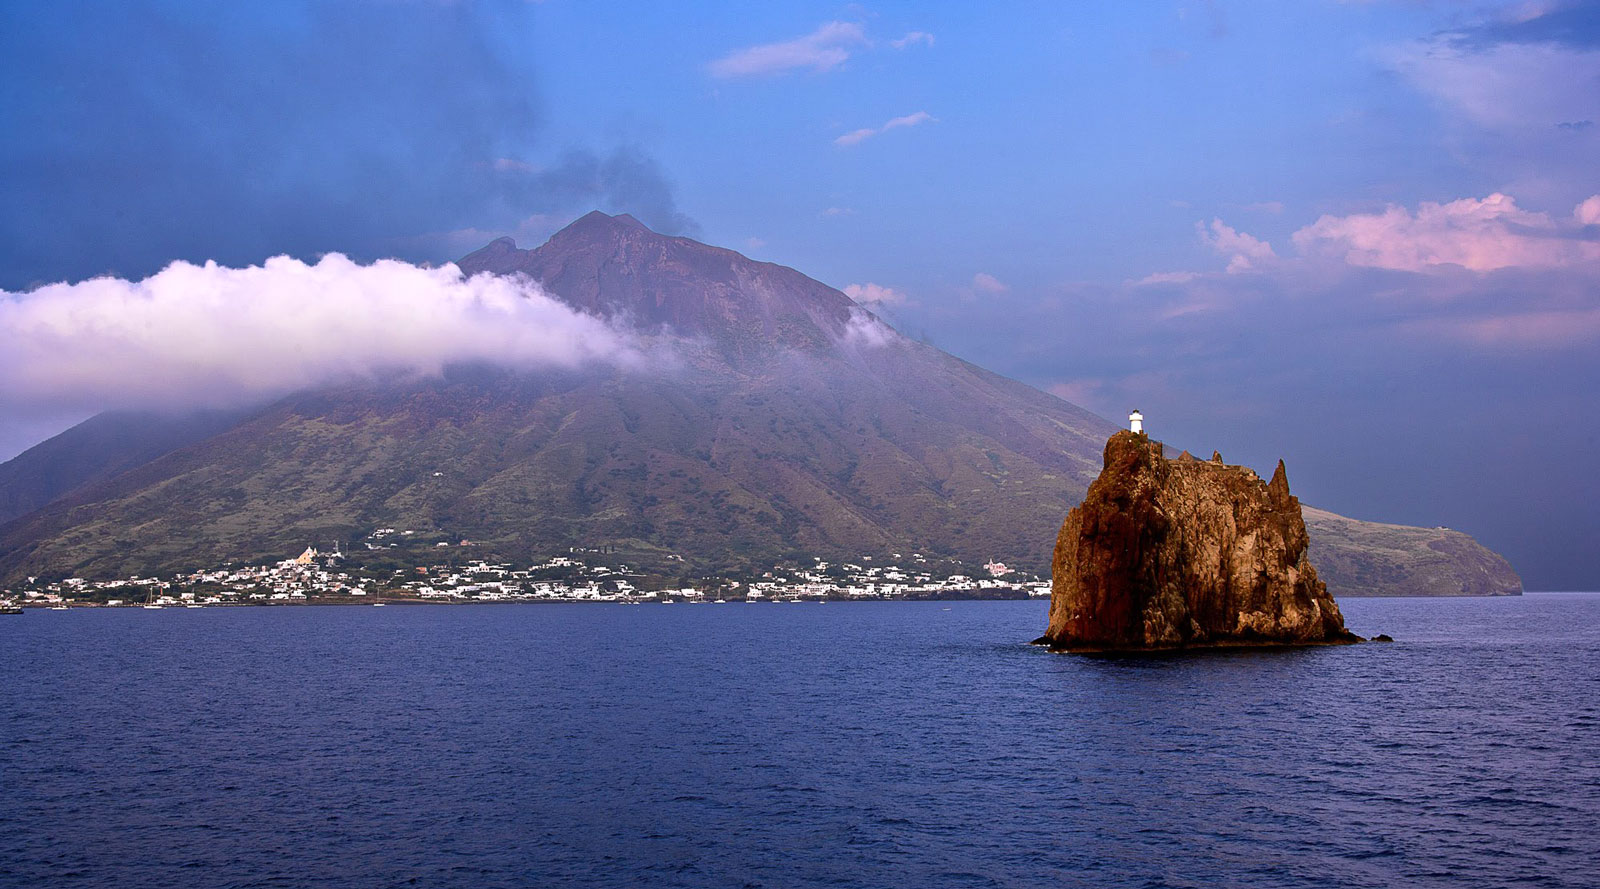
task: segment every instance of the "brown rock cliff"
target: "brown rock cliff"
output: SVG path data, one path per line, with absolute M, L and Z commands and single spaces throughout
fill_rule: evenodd
M 1361 641 L 1346 629 L 1340 611 L 1307 558 L 1308 539 L 1298 499 L 1291 495 L 1282 461 L 1268 484 L 1249 468 L 1196 459 L 1186 453 L 1175 460 L 1166 460 L 1160 442 L 1123 430 L 1106 442 L 1103 471 L 1062 525 L 1053 558 L 1053 585 L 1048 632 L 1038 641 L 1058 650 L 1102 651 L 1255 645 L 1339 643 Z

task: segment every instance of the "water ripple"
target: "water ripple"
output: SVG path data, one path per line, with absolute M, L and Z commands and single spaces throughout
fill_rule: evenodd
M 1087 659 L 1051 655 L 1022 644 L 1043 625 L 1043 602 L 862 604 L 830 609 L 565 607 L 313 608 L 35 612 L 0 624 L 0 886 L 270 887 L 274 886 L 1063 887 L 1592 886 L 1600 856 L 1600 744 L 1600 596 L 1532 596 L 1513 600 L 1352 600 L 1343 606 L 1355 629 L 1395 635 L 1393 645 L 1181 657 Z

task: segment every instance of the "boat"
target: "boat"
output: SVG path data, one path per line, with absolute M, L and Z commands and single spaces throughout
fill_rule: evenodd
M 373 603 L 373 607 L 385 607 L 386 603 L 382 602 Z
M 23 609 L 21 605 L 8 604 L 0 604 L 0 614 L 10 614 L 19 615 L 23 613 Z
M 49 610 L 68 610 L 70 607 L 63 603 L 50 606 Z

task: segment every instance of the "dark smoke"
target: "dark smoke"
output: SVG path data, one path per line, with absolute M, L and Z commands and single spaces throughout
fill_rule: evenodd
M 198 4 L 92 0 L 60 4 L 8 4 L 0 16 L 0 275 L 0 289 L 107 273 L 140 278 L 177 259 L 242 266 L 282 252 L 309 258 L 333 250 L 366 260 L 388 255 L 426 233 L 465 229 L 508 230 L 532 213 L 581 212 L 598 205 L 634 213 L 653 225 L 691 232 L 694 224 L 677 211 L 667 179 L 640 149 L 570 153 L 541 174 L 510 174 L 497 159 L 545 157 L 540 96 L 523 48 L 531 44 L 532 18 L 528 3 L 341 2 L 333 0 Z

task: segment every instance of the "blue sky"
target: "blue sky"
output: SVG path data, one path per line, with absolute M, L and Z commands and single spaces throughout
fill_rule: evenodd
M 1115 418 L 1138 405 L 1155 434 L 1177 445 L 1266 468 L 1282 455 L 1304 500 L 1357 517 L 1464 528 L 1509 556 L 1532 588 L 1600 587 L 1600 481 L 1586 467 L 1600 445 L 1600 199 L 1600 59 L 1600 4 L 1571 2 L 1268 2 L 804 4 L 506 2 L 5 4 L 0 18 L 0 290 L 106 274 L 141 278 L 177 259 L 245 266 L 279 253 L 445 261 L 506 233 L 528 246 L 595 206 L 791 266 L 869 300 L 901 330 Z M 0 432 L 0 458 L 54 431 L 85 408 L 13 398 Z

